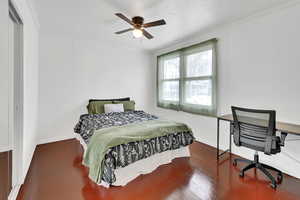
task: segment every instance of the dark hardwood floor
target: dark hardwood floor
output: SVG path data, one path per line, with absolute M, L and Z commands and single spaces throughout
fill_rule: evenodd
M 218 163 L 215 158 L 216 153 L 215 149 L 204 144 L 197 142 L 191 145 L 191 158 L 180 158 L 176 159 L 170 164 L 161 166 L 150 174 L 140 176 L 124 187 L 114 187 L 107 189 L 96 185 L 89 180 L 87 176 L 87 169 L 81 165 L 82 151 L 79 143 L 75 140 L 64 141 L 38 146 L 35 153 L 31 166 L 24 185 L 22 187 L 18 196 L 18 200 L 210 200 L 214 199 L 219 200 L 295 200 L 300 199 L 300 180 L 289 176 L 285 175 L 282 184 L 278 186 L 276 191 L 269 187 L 268 181 L 260 172 L 252 170 L 245 174 L 244 178 L 239 178 L 239 169 L 241 165 L 237 167 L 233 167 L 230 160 L 236 156 L 228 157 Z
M 12 151 L 7 151 L 9 152 L 1 152 L 0 155 L 0 200 L 6 200 L 8 196 L 11 189 L 11 184 L 12 178 L 11 174 L 12 170 Z

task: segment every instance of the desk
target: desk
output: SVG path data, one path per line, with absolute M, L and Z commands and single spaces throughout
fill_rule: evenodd
M 287 123 L 283 122 L 276 122 L 276 131 L 280 132 L 281 133 L 281 137 L 285 138 L 288 135 L 286 134 L 291 134 L 300 136 L 300 125 Z M 226 115 L 218 116 L 217 119 L 217 159 L 223 155 L 227 152 L 231 153 L 231 146 L 232 140 L 231 133 L 229 133 L 229 149 L 226 150 L 220 154 L 219 153 L 219 129 L 220 121 L 223 120 L 221 121 L 233 122 L 233 116 L 232 114 L 228 114 Z

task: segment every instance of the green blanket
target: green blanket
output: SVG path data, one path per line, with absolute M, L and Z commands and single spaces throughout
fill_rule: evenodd
M 95 131 L 95 132 L 91 139 L 87 149 L 84 156 L 83 163 L 85 166 L 89 167 L 89 178 L 97 183 L 101 183 L 103 164 L 105 154 L 109 148 L 123 144 L 128 144 L 126 143 L 149 139 L 175 133 L 182 132 L 191 132 L 188 126 L 184 124 L 170 121 L 160 120 L 152 120 L 121 126 L 106 128 Z

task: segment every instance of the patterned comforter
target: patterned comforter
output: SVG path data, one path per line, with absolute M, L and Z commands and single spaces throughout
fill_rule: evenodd
M 192 132 L 179 132 L 164 136 L 158 137 L 145 140 L 141 141 L 131 142 L 127 144 L 124 144 L 113 147 L 108 150 L 102 163 L 103 165 L 102 180 L 107 183 L 111 184 L 115 182 L 116 178 L 114 172 L 114 170 L 120 167 L 125 167 L 130 164 L 134 162 L 148 157 L 157 153 L 163 152 L 168 150 L 172 150 L 189 145 L 194 141 L 194 138 Z M 82 115 L 79 121 L 74 129 L 75 133 L 78 133 L 83 139 L 88 146 L 88 144 L 96 129 L 106 128 L 114 126 L 122 126 L 127 124 L 143 122 L 143 121 L 159 119 L 156 116 L 146 113 L 143 111 L 128 111 L 126 112 L 117 113 L 97 114 L 90 114 Z

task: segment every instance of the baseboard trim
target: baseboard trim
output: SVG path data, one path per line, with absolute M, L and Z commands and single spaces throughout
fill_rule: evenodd
M 58 136 L 50 138 L 43 138 L 38 140 L 38 145 L 43 144 L 52 143 L 54 142 L 66 140 L 75 138 L 75 134 L 71 135 L 68 135 Z
M 8 197 L 8 200 L 16 200 L 20 189 L 21 187 L 21 185 L 16 185 L 18 186 L 15 186 L 11 192 Z
M 3 152 L 11 151 L 12 149 L 12 147 L 10 146 L 4 146 L 6 147 L 2 146 L 2 148 L 0 145 L 0 153 Z

